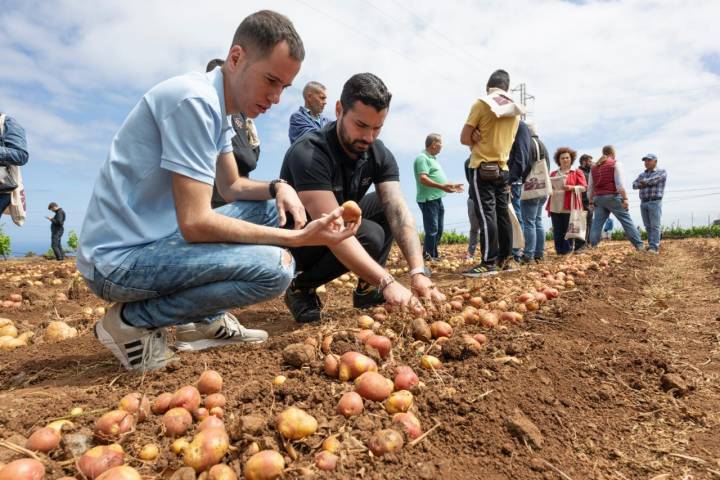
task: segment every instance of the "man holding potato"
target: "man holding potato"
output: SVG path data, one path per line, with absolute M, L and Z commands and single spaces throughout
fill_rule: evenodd
M 296 321 L 305 323 L 320 320 L 322 306 L 315 289 L 350 270 L 361 278 L 353 295 L 353 305 L 357 308 L 365 308 L 383 303 L 406 306 L 421 312 L 423 308 L 418 296 L 441 302 L 444 298 L 426 275 L 421 248 L 414 220 L 400 190 L 398 166 L 393 155 L 378 138 L 388 112 L 391 96 L 382 80 L 369 72 L 352 76 L 344 85 L 340 99 L 336 104 L 337 121 L 328 124 L 320 130 L 306 134 L 290 147 L 285 157 L 280 176 L 295 188 L 310 218 L 318 219 L 332 212 L 342 203 L 349 200 L 357 202 L 362 210 L 363 218 L 357 235 L 329 247 L 304 247 L 292 249 L 298 274 L 286 292 L 285 301 Z M 410 267 L 411 289 L 406 288 L 383 268 L 394 238 Z M 376 192 L 366 194 L 372 184 Z
M 252 119 L 268 110 L 297 75 L 304 57 L 304 45 L 288 18 L 272 11 L 259 11 L 240 22 L 224 65 L 207 73 L 190 73 L 172 78 L 153 87 L 132 110 L 116 134 L 95 186 L 83 225 L 78 256 L 78 268 L 94 293 L 106 300 L 116 302 L 95 326 L 95 335 L 128 369 L 150 370 L 162 367 L 172 355 L 166 343 L 166 327 L 175 326 L 178 350 L 196 350 L 228 344 L 264 341 L 268 333 L 244 328 L 227 310 L 273 298 L 284 291 L 295 273 L 293 259 L 283 247 L 333 245 L 355 235 L 358 225 L 342 227 L 341 208 L 332 209 L 327 216 L 306 224 L 305 212 L 293 188 L 282 181 L 260 182 L 240 176 L 232 153 L 230 115 L 242 113 Z M 211 203 L 214 182 L 228 204 L 213 211 Z M 280 229 L 289 213 L 295 220 L 295 230 Z

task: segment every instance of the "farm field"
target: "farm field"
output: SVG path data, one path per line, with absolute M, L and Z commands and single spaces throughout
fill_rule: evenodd
M 178 361 L 159 371 L 140 374 L 127 373 L 92 336 L 92 325 L 108 305 L 92 295 L 75 275 L 74 263 L 35 259 L 4 261 L 0 275 L 0 317 L 12 320 L 19 334 L 33 332 L 26 345 L 0 353 L 0 464 L 30 455 L 21 451 L 31 433 L 53 421 L 66 418 L 73 423 L 63 428 L 61 446 L 47 454 L 34 454 L 46 466 L 46 478 L 81 477 L 76 460 L 89 447 L 109 443 L 92 437 L 96 421 L 129 393 L 141 392 L 153 402 L 160 394 L 195 384 L 207 368 L 221 373 L 226 404 L 221 413 L 230 438 L 230 449 L 222 460 L 244 479 L 246 462 L 255 449 L 280 451 L 285 461 L 284 478 L 448 479 L 720 479 L 720 265 L 720 239 L 665 240 L 661 256 L 635 253 L 626 242 L 606 242 L 593 251 L 547 261 L 488 279 L 465 279 L 452 271 L 463 268 L 464 245 L 440 246 L 447 263 L 436 266 L 432 278 L 454 304 L 427 317 L 427 322 L 444 321 L 452 325 L 450 341 L 413 339 L 412 317 L 398 312 L 379 312 L 373 329 L 393 341 L 387 358 L 358 339 L 360 312 L 351 308 L 351 291 L 346 285 L 328 284 L 323 295 L 326 317 L 321 324 L 301 326 L 294 322 L 280 299 L 233 312 L 245 326 L 268 330 L 270 338 L 265 344 L 178 354 Z M 405 433 L 380 401 L 364 400 L 364 413 L 347 418 L 335 412 L 339 399 L 355 386 L 323 373 L 326 355 L 360 351 L 375 359 L 379 373 L 393 380 L 397 366 L 411 366 L 421 382 L 412 387 L 412 412 L 419 419 L 424 437 Z M 161 416 L 153 414 L 116 440 L 125 452 L 124 461 L 147 478 L 178 479 L 184 458 L 169 451 L 174 439 L 165 435 Z M 277 431 L 276 416 L 292 405 L 315 417 L 317 430 L 300 440 L 285 440 Z M 392 428 L 401 433 L 403 447 L 380 456 L 369 451 L 378 431 Z M 327 437 L 335 435 L 340 442 L 335 470 L 318 470 L 315 459 Z M 59 319 L 78 331 L 77 337 L 54 343 L 45 341 L 48 324 Z M 520 302 L 521 293 L 557 287 L 558 298 Z M 311 345 L 306 359 L 289 358 L 284 349 L 295 342 Z M 156 461 L 139 460 L 140 448 L 150 442 L 160 447 Z M 423 355 L 436 356 L 441 363 L 433 368 L 423 368 Z M 480 348 L 461 335 L 486 335 Z M 504 310 L 521 312 L 522 320 L 499 314 Z M 70 411 L 79 406 L 84 412 L 71 418 Z M 400 269 L 406 265 L 397 261 L 389 267 Z M 184 437 L 191 441 L 196 425 Z

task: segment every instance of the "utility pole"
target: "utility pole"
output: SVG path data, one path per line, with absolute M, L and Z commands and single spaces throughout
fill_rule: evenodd
M 526 111 L 527 103 L 528 100 L 535 100 L 535 96 L 527 93 L 527 88 L 525 83 L 521 83 L 516 87 L 510 90 L 513 92 L 519 92 L 520 99 L 520 103 L 523 107 L 523 110 Z M 522 120 L 526 120 L 526 112 L 521 115 Z

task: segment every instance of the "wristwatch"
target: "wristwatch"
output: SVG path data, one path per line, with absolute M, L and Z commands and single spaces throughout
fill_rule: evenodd
M 411 277 L 417 274 L 420 274 L 429 277 L 425 266 L 421 266 L 413 269 L 408 272 L 408 275 Z
M 269 182 L 269 193 L 272 199 L 276 198 L 277 192 L 277 184 L 280 183 L 284 184 L 288 184 L 288 182 L 282 179 L 275 179 Z

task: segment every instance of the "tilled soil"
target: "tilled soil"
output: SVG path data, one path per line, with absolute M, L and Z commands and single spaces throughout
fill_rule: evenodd
M 57 287 L 19 287 L 0 284 L 0 298 L 22 291 L 26 305 L 15 311 L 0 310 L 0 316 L 14 319 L 20 330 L 33 329 L 38 340 L 49 320 L 60 318 L 79 328 L 81 337 L 55 344 L 38 343 L 0 355 L 0 439 L 20 446 L 35 427 L 67 415 L 71 407 L 82 406 L 87 414 L 73 419 L 77 432 L 90 434 L 95 419 L 131 390 L 154 396 L 194 382 L 207 367 L 223 374 L 228 402 L 224 416 L 231 432 L 239 416 L 251 414 L 264 419 L 257 432 L 233 433 L 235 448 L 226 461 L 240 474 L 245 458 L 243 451 L 252 440 L 285 453 L 288 463 L 287 477 L 305 476 L 324 437 L 338 433 L 343 441 L 338 469 L 331 473 L 314 473 L 321 478 L 477 479 L 631 479 L 720 478 L 720 275 L 717 264 L 720 242 L 716 240 L 664 241 L 661 256 L 634 253 L 623 243 L 610 243 L 593 252 L 576 256 L 589 262 L 623 251 L 622 261 L 588 276 L 536 314 L 527 314 L 523 324 L 488 331 L 474 324 L 460 328 L 464 333 L 486 332 L 489 342 L 481 355 L 445 361 L 438 371 L 422 370 L 416 344 L 407 337 L 405 317 L 393 313 L 385 324 L 399 334 L 390 359 L 379 370 L 391 377 L 394 365 L 411 364 L 425 385 L 416 391 L 414 410 L 428 435 L 396 452 L 375 458 L 364 447 L 373 432 L 392 425 L 381 404 L 367 402 L 364 415 L 347 420 L 335 414 L 336 401 L 353 386 L 323 375 L 320 360 L 298 369 L 283 364 L 282 349 L 288 344 L 357 327 L 348 291 L 330 287 L 325 297 L 327 318 L 322 325 L 296 326 L 280 299 L 235 312 L 246 326 L 268 329 L 272 338 L 261 346 L 237 346 L 179 355 L 179 362 L 160 371 L 139 375 L 125 372 L 89 333 L 94 317 L 80 312 L 82 307 L 103 305 L 82 287 L 68 303 L 53 301 L 55 292 L 68 290 L 68 277 Z M 452 287 L 470 289 L 490 301 L 508 297 L 508 289 L 533 285 L 532 271 L 557 270 L 566 259 L 552 259 L 542 265 L 487 280 L 469 281 L 450 273 L 436 273 L 432 278 L 448 294 Z M 134 457 L 145 442 L 159 442 L 162 456 L 154 464 L 128 459 L 146 478 L 168 478 L 182 463 L 167 448 L 171 440 L 164 438 L 156 416 L 122 439 L 126 452 Z M 319 420 L 318 434 L 285 447 L 274 430 L 273 417 L 289 404 L 303 408 Z M 50 478 L 77 474 L 72 457 L 64 450 L 44 458 Z M 36 261 L 3 262 L 4 269 L 41 269 L 48 278 L 68 276 L 56 264 Z M 460 256 L 463 247 L 444 247 L 443 255 Z M 0 463 L 17 455 L 0 445 Z M 289 378 L 282 386 L 273 386 L 272 380 L 279 373 Z

